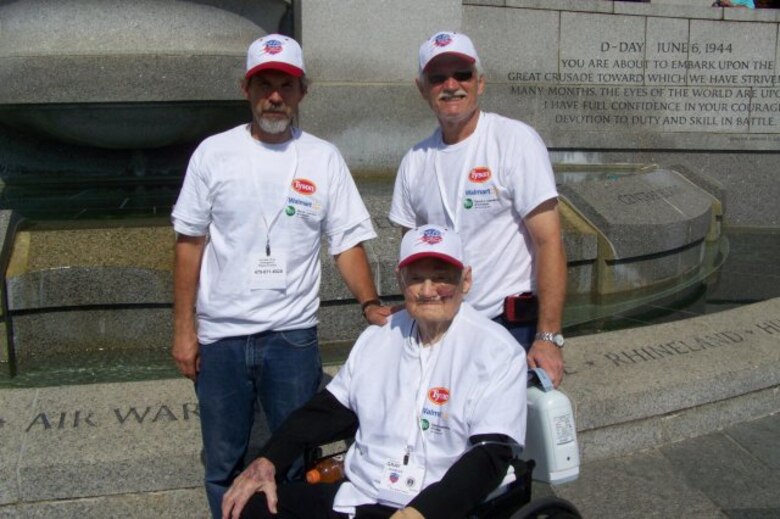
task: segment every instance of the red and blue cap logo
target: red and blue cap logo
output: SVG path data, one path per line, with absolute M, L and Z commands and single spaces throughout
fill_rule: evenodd
M 279 53 L 283 50 L 283 46 L 281 41 L 276 40 L 268 40 L 265 44 L 265 52 L 274 55 Z
M 429 245 L 434 245 L 441 242 L 443 239 L 442 233 L 436 229 L 426 229 L 423 233 L 419 238 L 420 242 L 425 243 Z
M 452 38 L 450 34 L 446 33 L 440 33 L 435 36 L 434 40 L 434 44 L 439 47 L 444 47 L 452 43 Z

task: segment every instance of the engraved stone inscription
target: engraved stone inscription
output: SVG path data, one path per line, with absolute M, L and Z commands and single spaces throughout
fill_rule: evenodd
M 24 432 L 47 431 L 59 431 L 67 429 L 75 429 L 96 428 L 104 425 L 135 426 L 146 426 L 161 422 L 185 422 L 199 418 L 199 411 L 198 404 L 190 402 L 176 405 L 135 406 L 115 407 L 109 412 L 85 409 L 49 411 L 39 412 L 28 421 Z M 6 423 L 0 420 L 0 427 Z
M 757 52 L 751 38 L 742 38 L 731 32 L 722 38 L 692 31 L 687 40 L 667 39 L 658 40 L 644 34 L 636 39 L 595 35 L 577 47 L 563 48 L 555 66 L 556 70 L 508 70 L 505 77 L 510 94 L 531 101 L 548 124 L 560 129 L 591 131 L 707 132 L 733 135 L 735 141 L 745 140 L 746 134 L 780 134 L 780 72 L 773 52 Z M 780 142 L 779 135 L 761 135 L 761 139 Z
M 612 365 L 617 367 L 649 362 L 669 357 L 705 352 L 709 350 L 738 345 L 758 333 L 770 335 L 780 335 L 780 320 L 768 320 L 757 323 L 750 328 L 735 330 L 724 330 L 701 336 L 695 336 L 661 343 L 649 344 L 615 352 L 605 353 L 604 356 Z

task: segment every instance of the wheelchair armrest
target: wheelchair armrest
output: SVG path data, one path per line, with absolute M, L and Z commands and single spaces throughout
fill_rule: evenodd
M 531 495 L 532 475 L 535 464 L 533 460 L 523 460 L 515 458 L 511 461 L 506 475 L 499 486 L 487 496 L 485 500 L 474 510 L 468 515 L 469 519 L 507 519 L 518 509 L 531 501 Z

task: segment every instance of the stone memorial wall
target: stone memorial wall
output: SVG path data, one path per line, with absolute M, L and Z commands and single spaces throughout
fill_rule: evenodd
M 670 17 L 661 6 L 644 17 L 635 11 L 623 14 L 536 10 L 469 6 L 464 8 L 464 30 L 480 42 L 496 40 L 496 27 L 501 27 L 499 38 L 520 43 L 489 46 L 484 59 L 491 87 L 486 95 L 491 105 L 507 114 L 525 119 L 545 134 L 551 147 L 599 146 L 605 148 L 638 148 L 776 150 L 780 144 L 780 70 L 777 63 L 777 23 Z M 700 9 L 700 16 L 712 15 L 712 9 Z

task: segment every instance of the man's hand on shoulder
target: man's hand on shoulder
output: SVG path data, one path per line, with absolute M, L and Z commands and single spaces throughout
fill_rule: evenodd
M 273 514 L 277 514 L 277 486 L 275 480 L 275 467 L 271 461 L 266 458 L 262 457 L 252 462 L 235 480 L 224 496 L 222 502 L 222 519 L 238 519 L 247 502 L 256 493 L 264 491 L 269 511 Z
M 540 367 L 545 370 L 550 377 L 556 389 L 562 381 L 564 364 L 562 352 L 561 348 L 548 341 L 536 340 L 532 345 L 527 356 L 527 360 L 529 368 L 535 368 Z
M 363 312 L 365 318 L 370 324 L 374 325 L 383 326 L 387 321 L 392 312 L 392 308 L 378 304 L 367 305 Z

